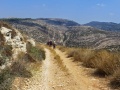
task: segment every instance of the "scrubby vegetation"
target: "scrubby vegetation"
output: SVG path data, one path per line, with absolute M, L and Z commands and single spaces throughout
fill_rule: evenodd
M 6 60 L 9 60 L 12 55 L 12 47 L 9 45 L 3 45 L 5 46 L 0 46 L 0 65 L 1 65 L 5 64 Z
M 120 67 L 120 52 L 116 51 L 117 52 L 112 52 L 105 49 L 97 50 L 88 49 L 84 48 L 72 48 L 60 47 L 58 48 L 62 51 L 66 51 L 67 55 L 67 57 L 71 57 L 75 60 L 73 61 L 78 61 L 82 62 L 82 65 L 88 68 L 92 68 L 95 69 L 95 73 L 94 71 L 92 75 L 95 75 L 105 77 L 110 77 L 110 86 L 114 88 L 120 88 L 120 69 L 119 71 Z
M 60 57 L 51 47 L 46 46 L 44 47 L 48 48 L 53 55 L 56 63 L 60 68 L 61 70 L 68 73 L 68 69 L 66 67 L 63 63 L 62 59 Z
M 27 52 L 29 56 L 30 56 L 35 60 L 41 60 L 45 59 L 45 52 L 41 47 L 37 46 L 33 46 L 29 43 L 27 43 Z M 38 47 L 39 47 L 39 48 L 38 49 Z
M 0 29 L 2 26 L 10 29 L 13 29 L 8 23 L 1 21 L 0 22 Z
M 12 84 L 16 77 L 17 79 L 17 77 L 24 78 L 31 78 L 39 69 L 40 71 L 41 62 L 44 58 L 45 60 L 45 52 L 40 45 L 38 46 L 39 45 L 34 46 L 30 43 L 27 43 L 27 42 L 27 40 L 25 41 L 26 37 L 24 40 L 27 44 L 26 48 L 27 46 L 27 52 L 17 51 L 18 54 L 16 58 L 13 58 L 14 52 L 13 52 L 16 48 L 17 47 L 13 47 L 10 43 L 9 46 L 5 41 L 5 39 L 2 33 L 0 31 L 0 90 L 11 90 Z M 17 34 L 17 33 L 10 25 L 6 23 L 1 21 L 0 24 L 0 28 L 3 27 L 5 27 L 12 30 L 11 33 L 11 39 L 13 39 Z M 19 49 L 18 46 L 17 49 Z
M 43 49 L 39 46 L 38 48 L 38 46 L 34 47 L 33 46 L 29 44 L 29 46 L 31 47 L 27 48 L 28 52 L 26 54 L 21 52 L 22 53 L 19 53 L 17 60 L 11 62 L 11 66 L 6 68 L 2 70 L 0 70 L 0 90 L 10 90 L 13 80 L 14 82 L 15 77 L 27 78 L 31 78 L 39 69 L 41 65 L 41 60 L 45 59 L 45 53 Z M 8 58 L 10 62 L 11 60 L 10 61 L 12 53 L 11 50 L 12 50 L 11 46 L 5 45 L 6 46 L 1 46 L 0 49 L 0 66 L 1 66 L 8 62 L 7 60 Z

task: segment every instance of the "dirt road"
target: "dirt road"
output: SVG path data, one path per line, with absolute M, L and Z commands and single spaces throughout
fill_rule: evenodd
M 68 58 L 67 59 L 65 53 L 63 53 L 57 49 L 55 51 L 58 56 L 60 56 L 61 59 L 63 64 L 67 70 L 67 71 L 62 70 L 59 66 L 57 62 L 56 64 L 57 59 L 55 59 L 55 55 L 52 54 L 49 49 L 45 48 L 46 54 L 46 59 L 43 61 L 42 66 L 36 75 L 29 79 L 24 79 L 23 81 L 27 83 L 24 85 L 20 85 L 23 87 L 18 86 L 21 87 L 14 90 L 110 90 L 104 83 L 99 80 L 101 79 L 97 79 L 91 76 L 87 75 L 87 74 L 84 68 L 79 65 L 79 63 L 71 62 L 73 61 Z M 17 85 L 16 87 L 18 87 Z

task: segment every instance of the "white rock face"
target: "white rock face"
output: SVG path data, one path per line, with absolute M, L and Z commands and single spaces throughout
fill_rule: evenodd
M 30 43 L 31 43 L 32 46 L 35 46 L 36 45 L 34 39 L 31 38 L 26 41 Z
M 1 29 L 0 30 L 3 35 L 7 35 L 5 34 L 9 32 L 11 31 L 12 31 L 12 30 L 5 27 L 1 27 Z
M 11 30 L 13 29 L 9 29 L 5 27 L 1 27 L 0 29 L 0 33 L 1 37 L 0 38 L 2 38 L 2 41 L 4 44 L 0 44 L 1 45 L 7 44 L 5 45 L 11 45 L 12 47 L 12 55 L 11 59 L 16 60 L 18 60 L 18 55 L 20 55 L 20 53 L 27 53 L 26 43 L 28 42 L 31 43 L 32 46 L 35 46 L 36 45 L 34 39 L 27 37 L 29 38 L 25 41 L 22 35 L 18 30 L 14 29 L 14 31 Z M 0 67 L 0 73 L 2 69 L 3 70 L 7 67 L 11 66 L 12 65 L 12 61 L 8 59 L 4 60 L 7 62 L 1 66 Z M 14 32 L 14 36 L 12 36 L 13 34 Z M 1 53 L 0 56 L 1 57 L 2 57 Z
M 2 70 L 6 68 L 5 67 L 7 66 L 4 65 L 0 66 L 0 70 L 1 68 Z
M 1 27 L 0 31 L 2 35 L 3 33 L 4 39 L 5 37 L 5 42 L 9 42 L 11 39 L 11 31 L 13 30 L 3 27 Z
M 26 53 L 27 49 L 26 51 L 26 43 L 27 42 L 23 41 L 23 37 L 19 31 L 15 30 L 16 34 L 12 39 L 11 37 L 12 33 L 11 35 L 12 30 L 5 27 L 1 27 L 0 31 L 1 35 L 2 33 L 5 40 L 4 42 L 9 45 L 12 45 L 13 51 L 12 49 L 13 53 L 13 59 L 17 58 L 17 55 L 21 52 L 22 52 Z

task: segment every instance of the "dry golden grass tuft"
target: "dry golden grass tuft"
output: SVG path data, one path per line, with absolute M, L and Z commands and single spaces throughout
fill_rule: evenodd
M 120 88 L 120 69 L 119 71 L 120 67 L 120 52 L 111 52 L 107 50 L 104 49 L 100 50 L 94 50 L 82 48 L 66 48 L 65 50 L 65 47 L 61 47 L 58 49 L 66 51 L 66 53 L 68 57 L 72 57 L 74 60 L 74 61 L 78 61 L 82 62 L 83 65 L 88 68 L 93 68 L 97 71 L 94 72 L 94 75 L 105 77 L 110 76 L 113 78 L 111 80 L 110 78 L 110 83 L 111 87 L 116 88 Z
M 97 68 L 97 71 L 103 72 L 107 75 L 109 75 L 113 74 L 116 69 L 120 66 L 119 55 L 120 54 L 110 52 L 106 50 L 94 50 L 82 48 L 70 48 L 68 49 L 67 47 L 66 52 L 67 56 L 69 57 L 73 57 L 74 61 L 78 61 L 82 62 L 84 66 L 93 68 Z
M 41 61 L 43 60 L 43 57 L 41 57 L 41 52 L 37 52 L 36 49 L 37 48 L 39 51 L 40 47 L 36 47 L 35 50 L 34 49 L 32 46 L 28 48 L 27 47 L 28 51 L 27 53 L 22 53 L 24 52 L 19 53 L 18 58 L 17 56 L 17 60 L 15 60 L 11 68 L 12 68 L 12 73 L 13 75 L 22 77 L 29 78 L 36 74 L 39 70 L 40 72 L 40 70 L 42 63 Z M 30 51 L 32 50 L 35 52 Z M 42 52 L 42 53 L 46 54 L 43 52 Z
M 115 89 L 120 90 L 120 70 L 116 70 L 112 77 L 110 79 L 110 84 L 111 88 Z
M 105 50 L 101 50 L 97 52 L 95 57 L 97 62 L 96 65 L 96 67 L 98 71 L 99 73 L 99 71 L 102 72 L 107 75 L 112 75 L 119 67 L 120 69 L 119 65 L 120 67 L 120 64 L 119 57 L 117 53 L 116 54 Z
M 62 71 L 67 72 L 67 76 L 69 74 L 68 71 L 68 70 L 65 65 L 64 65 L 62 60 L 58 54 L 56 53 L 54 49 L 46 45 L 45 47 L 50 50 L 51 53 L 53 54 L 55 61 Z
M 8 29 L 13 29 L 8 23 L 1 21 L 0 22 L 0 28 L 3 27 L 10 28 Z
M 57 46 L 57 48 L 63 52 L 65 52 L 67 48 L 68 47 L 62 46 Z

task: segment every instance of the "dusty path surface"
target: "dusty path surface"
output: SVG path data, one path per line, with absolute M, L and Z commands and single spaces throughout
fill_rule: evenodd
M 58 56 L 60 56 L 61 59 L 63 64 L 67 70 L 67 71 L 62 70 L 58 64 L 59 63 L 56 63 L 55 55 L 52 54 L 49 49 L 45 48 L 46 54 L 46 58 L 43 62 L 41 67 L 40 68 L 40 69 L 33 77 L 28 79 L 29 78 L 25 78 L 23 79 L 17 78 L 15 82 L 14 80 L 14 88 L 11 90 L 111 90 L 104 85 L 100 83 L 100 81 L 92 77 L 87 76 L 83 68 L 79 66 L 74 62 L 73 62 L 67 58 L 66 59 L 65 53 L 63 53 L 57 49 L 55 51 Z M 18 79 L 22 82 L 17 82 L 18 80 Z
M 67 59 L 65 53 L 61 52 L 61 51 L 57 49 L 55 50 L 58 55 L 60 56 L 63 61 L 63 62 L 66 67 L 66 69 L 67 67 L 70 74 L 73 78 L 77 85 L 81 86 L 81 89 L 77 89 L 80 90 L 111 90 L 108 86 L 107 88 L 106 81 L 105 83 L 104 79 L 99 79 L 92 76 L 88 75 L 87 74 L 86 68 L 85 68 L 81 66 L 80 67 L 80 63 L 76 63 L 71 60 L 68 58 Z

